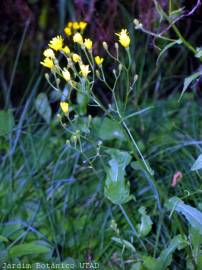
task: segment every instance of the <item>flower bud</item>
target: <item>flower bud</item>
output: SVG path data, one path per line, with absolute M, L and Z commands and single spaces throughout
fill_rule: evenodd
M 105 41 L 102 43 L 105 50 L 108 50 L 108 45 Z

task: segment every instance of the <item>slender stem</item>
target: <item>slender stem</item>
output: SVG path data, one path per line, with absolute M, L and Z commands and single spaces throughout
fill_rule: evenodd
M 135 228 L 126 212 L 121 204 L 119 204 L 119 207 L 127 221 L 133 233 L 138 239 L 144 249 L 146 250 L 146 248 L 143 242 L 140 238 Z

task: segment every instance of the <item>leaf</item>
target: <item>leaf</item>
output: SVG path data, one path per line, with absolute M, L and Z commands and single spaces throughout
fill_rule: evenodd
M 153 223 L 149 215 L 146 214 L 146 212 L 145 207 L 141 207 L 139 210 L 139 212 L 141 215 L 141 222 L 142 223 L 138 224 L 138 232 L 140 236 L 144 237 L 148 235 L 152 228 L 152 225 Z
M 104 118 L 96 117 L 95 119 L 94 117 L 93 123 L 96 130 L 97 135 L 101 140 L 106 141 L 117 139 L 124 141 L 126 140 L 125 137 L 125 135 L 118 123 L 108 118 Z
M 140 262 L 136 262 L 138 263 L 134 263 L 131 268 L 130 270 L 141 270 L 142 268 L 142 263 Z
M 202 154 L 200 154 L 196 161 L 194 163 L 191 168 L 191 171 L 195 171 L 201 169 L 202 169 Z
M 42 242 L 40 243 L 35 242 L 31 242 L 29 243 L 21 244 L 13 246 L 9 251 L 9 256 L 12 257 L 19 257 L 27 255 L 35 255 L 40 254 L 47 253 L 51 251 L 50 247 L 49 247 Z
M 178 44 L 178 45 L 182 43 L 180 39 L 178 40 L 174 40 L 176 41 L 171 42 L 163 48 L 163 49 L 158 56 L 157 61 L 156 62 L 158 66 L 160 59 L 165 52 L 170 48 L 177 44 Z
M 112 237 L 112 240 L 118 243 L 123 246 L 124 246 L 129 249 L 136 253 L 136 249 L 134 247 L 129 241 L 121 239 L 122 238 Z
M 143 261 L 144 268 L 145 266 L 147 270 L 161 270 L 161 269 L 157 267 L 159 266 L 158 263 L 157 259 L 154 258 L 149 256 L 144 256 L 143 259 L 144 263 Z
M 51 113 L 51 107 L 50 107 L 48 99 L 46 94 L 44 93 L 40 93 L 37 97 L 35 101 L 35 107 L 37 111 L 42 117 L 46 122 L 48 124 L 50 123 L 52 111 Z
M 171 241 L 169 245 L 166 249 L 162 251 L 158 259 L 158 269 L 164 270 L 165 269 L 171 264 L 172 260 L 172 256 L 176 249 L 180 250 L 186 247 L 188 244 L 187 240 L 181 235 L 176 235 Z
M 197 72 L 189 76 L 190 77 L 185 78 L 184 83 L 183 89 L 181 94 L 179 100 L 180 101 L 183 95 L 191 83 L 195 80 L 202 75 L 202 71 L 198 72 Z
M 0 113 L 0 136 L 4 136 L 11 132 L 14 126 L 14 120 L 13 116 L 12 111 L 5 111 L 1 110 Z
M 0 242 L 8 242 L 8 239 L 2 235 L 0 235 Z
M 202 234 L 202 212 L 191 206 L 183 203 L 180 199 L 176 197 L 172 197 L 166 204 L 167 209 L 174 211 L 172 210 L 174 210 L 179 213 L 183 214 L 192 227 L 193 227 L 198 230 L 199 230 L 200 234 Z
M 104 192 L 105 196 L 115 204 L 123 204 L 127 202 L 133 198 L 130 194 L 130 189 L 129 184 L 125 179 L 125 170 L 126 166 L 130 163 L 131 159 L 130 153 L 122 151 L 113 149 L 109 149 L 105 151 L 111 156 L 111 160 L 108 162 L 109 166 L 106 170 L 106 174 L 107 174 L 105 182 L 105 188 Z
M 176 249 L 180 250 L 186 247 L 188 244 L 187 239 L 180 235 L 176 235 L 171 241 L 168 247 L 162 251 L 159 257 L 155 259 L 155 258 L 147 256 L 148 257 L 143 257 L 144 262 L 144 266 L 149 270 L 166 270 L 169 265 L 171 264 L 172 260 L 172 256 Z

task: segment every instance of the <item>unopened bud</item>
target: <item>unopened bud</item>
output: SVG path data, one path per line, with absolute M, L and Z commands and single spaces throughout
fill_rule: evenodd
M 49 74 L 47 73 L 45 73 L 45 76 L 46 80 L 50 81 L 49 80 Z
M 122 64 L 119 64 L 118 69 L 119 67 L 119 72 L 121 72 L 123 67 Z
M 105 41 L 102 43 L 105 50 L 108 50 L 108 45 Z
M 100 78 L 100 74 L 99 70 L 96 70 L 95 72 L 97 77 Z

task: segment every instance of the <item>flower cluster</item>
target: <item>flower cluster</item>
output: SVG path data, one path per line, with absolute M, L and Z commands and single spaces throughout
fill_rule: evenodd
M 98 55 L 94 56 L 93 53 L 93 41 L 89 38 L 84 37 L 84 31 L 87 26 L 86 22 L 80 21 L 82 22 L 68 22 L 68 23 L 64 30 L 65 33 L 69 39 L 69 46 L 65 44 L 63 37 L 59 35 L 51 39 L 48 45 L 48 48 L 44 50 L 43 54 L 45 58 L 41 63 L 44 66 L 50 69 L 53 74 L 58 84 L 61 78 L 73 88 L 77 85 L 79 80 L 89 80 L 88 78 L 89 74 L 95 74 L 95 70 L 96 66 L 102 70 L 102 66 L 104 59 Z M 126 29 L 122 29 L 121 32 L 116 34 L 119 38 L 119 42 L 124 48 L 128 48 L 130 44 L 130 38 Z M 58 53 L 62 54 L 66 59 L 67 63 L 66 66 L 61 67 L 59 62 L 62 57 L 56 57 Z M 69 109 L 68 104 L 62 103 L 60 105 L 63 112 L 67 113 Z M 103 43 L 104 48 L 108 51 L 108 47 L 107 43 Z

